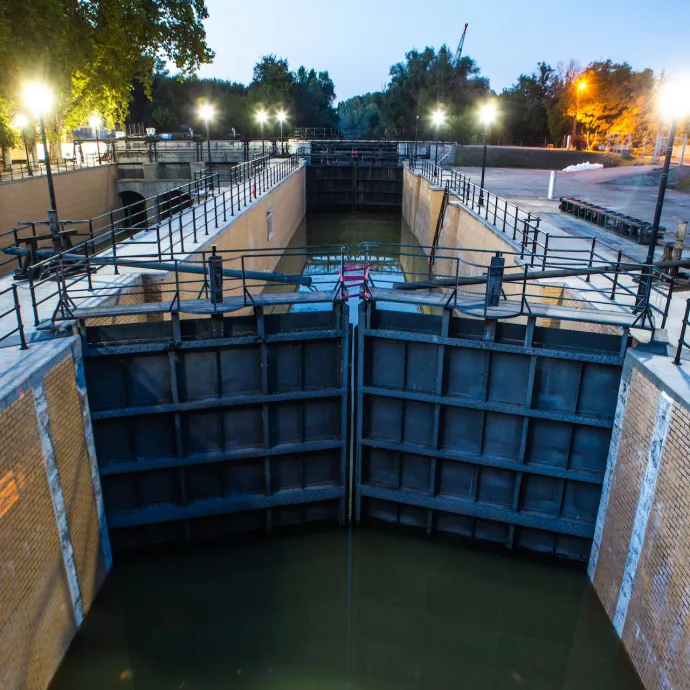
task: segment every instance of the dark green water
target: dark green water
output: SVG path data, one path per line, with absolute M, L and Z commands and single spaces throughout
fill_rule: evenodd
M 331 690 L 407 689 L 426 690 L 640 690 L 642 686 L 583 572 L 576 571 L 386 531 L 336 529 L 307 535 L 218 544 L 147 556 L 129 561 L 118 560 L 60 668 L 50 690 Z M 292 246 L 335 244 L 358 245 L 361 241 L 416 243 L 398 217 L 360 214 L 309 216 L 296 235 Z M 316 273 L 328 254 L 316 252 L 311 258 L 286 257 L 278 270 Z M 415 260 L 393 256 L 378 280 L 402 280 Z
M 334 529 L 328 532 L 198 548 L 117 565 L 107 580 L 54 681 L 50 690 L 122 690 L 327 689 L 409 688 L 430 690 L 495 689 L 629 690 L 641 688 L 622 647 L 583 573 L 387 531 Z

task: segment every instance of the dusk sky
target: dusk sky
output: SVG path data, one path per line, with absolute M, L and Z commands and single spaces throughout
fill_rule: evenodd
M 690 72 L 690 0 L 667 0 L 661 4 L 640 0 L 581 0 L 574 2 L 535 0 L 432 0 L 351 0 L 334 4 L 325 0 L 257 0 L 251 1 L 207 0 L 210 16 L 206 24 L 210 46 L 216 53 L 214 64 L 203 67 L 199 75 L 249 83 L 254 65 L 262 55 L 272 53 L 288 59 L 292 69 L 302 65 L 331 73 L 339 100 L 385 87 L 390 65 L 404 59 L 405 51 L 444 44 L 456 48 L 465 22 L 470 22 L 463 52 L 476 60 L 483 76 L 489 77 L 492 88 L 498 91 L 512 84 L 520 73 L 530 73 L 542 59 L 555 67 L 559 61 L 568 62 L 572 57 L 583 65 L 598 58 L 630 63 L 636 70 L 647 67 L 673 75 Z

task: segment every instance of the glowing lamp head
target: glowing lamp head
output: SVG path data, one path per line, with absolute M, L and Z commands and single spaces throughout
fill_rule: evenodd
M 209 122 L 214 116 L 214 107 L 210 104 L 207 103 L 200 106 L 199 111 L 200 116 L 205 122 Z
M 101 119 L 99 115 L 94 113 L 94 114 L 90 116 L 89 120 L 89 124 L 91 128 L 95 129 L 100 127 L 101 125 Z
M 679 120 L 684 118 L 690 116 L 690 80 L 686 81 L 670 81 L 662 86 L 659 93 L 659 106 L 662 114 L 670 120 Z
M 18 114 L 15 118 L 14 122 L 14 126 L 18 129 L 25 129 L 27 126 L 29 121 L 27 117 L 22 114 Z
M 482 123 L 486 126 L 490 125 L 496 120 L 498 112 L 496 104 L 493 102 L 487 102 L 480 108 L 479 113 L 479 118 Z
M 444 112 L 439 108 L 432 113 L 432 121 L 434 125 L 438 128 L 444 124 L 446 116 Z
M 259 123 L 259 124 L 264 125 L 268 120 L 268 115 L 264 110 L 260 111 L 256 114 L 256 118 Z
M 278 122 L 283 123 L 287 118 L 287 116 L 285 112 L 281 110 L 281 111 L 278 112 L 276 117 L 277 117 Z
M 23 92 L 23 98 L 24 102 L 31 112 L 38 115 L 42 115 L 49 111 L 53 103 L 53 94 L 47 86 L 41 83 L 36 82 L 25 85 Z
M 583 81 L 582 81 L 578 83 L 577 87 L 579 91 L 583 91 L 587 86 L 587 83 Z

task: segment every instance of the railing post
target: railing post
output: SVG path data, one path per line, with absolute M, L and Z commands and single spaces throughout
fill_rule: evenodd
M 591 246 L 589 259 L 588 266 L 591 270 L 593 263 L 593 259 L 596 241 L 596 238 L 592 237 L 592 241 Z M 590 282 L 590 278 L 591 274 L 587 272 L 586 278 L 586 282 Z M 651 287 L 651 282 L 650 285 Z
M 179 216 L 178 214 L 179 221 L 180 243 L 180 248 L 181 252 L 184 252 L 184 235 L 183 226 L 182 211 L 179 211 Z
M 681 360 L 681 356 L 683 345 L 684 345 L 686 329 L 690 318 L 690 300 L 689 298 L 686 304 L 685 314 L 682 323 L 681 331 L 677 349 L 676 354 L 674 358 L 674 364 L 679 365 Z
M 194 241 L 196 244 L 197 240 L 197 231 L 195 213 L 195 207 L 193 204 L 191 209 L 192 211 L 193 231 L 193 235 Z
M 550 235 L 547 233 L 545 237 L 544 250 L 542 266 L 542 269 L 545 270 L 547 263 L 547 256 L 548 252 L 549 240 Z
M 208 198 L 204 200 L 204 220 L 205 234 L 208 235 L 208 223 L 207 210 Z
M 13 282 L 12 287 L 13 298 L 15 307 L 19 335 L 20 339 L 20 349 L 25 350 L 29 348 L 26 342 L 23 324 L 21 316 L 21 309 L 18 296 L 17 287 Z
M 214 202 L 214 208 L 215 224 L 215 228 L 218 228 L 218 214 L 217 201 L 217 197 L 215 194 L 213 198 Z M 208 230 L 207 233 L 208 235 Z
M 617 285 L 618 279 L 618 274 L 620 270 L 620 264 L 622 255 L 622 251 L 619 250 L 618 252 L 615 271 L 614 273 L 612 290 L 611 292 L 610 299 L 613 300 L 615 299 Z

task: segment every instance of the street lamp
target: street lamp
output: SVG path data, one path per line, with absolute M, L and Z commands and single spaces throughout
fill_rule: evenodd
M 432 119 L 433 123 L 436 128 L 436 134 L 435 157 L 435 165 L 438 165 L 438 153 L 439 143 L 440 129 L 445 122 L 445 114 L 439 106 L 432 114 Z
M 101 119 L 98 114 L 94 113 L 89 119 L 89 124 L 92 129 L 92 134 L 95 138 L 96 142 L 96 149 L 97 161 L 100 165 L 100 150 L 99 129 L 101 125 Z
M 211 154 L 210 133 L 209 124 L 214 115 L 214 108 L 210 103 L 206 103 L 200 106 L 199 112 L 200 116 L 205 122 L 209 168 L 210 170 L 211 158 Z
M 662 211 L 678 121 L 690 115 L 690 83 L 668 82 L 661 90 L 658 103 L 660 111 L 670 122 L 670 129 L 663 168 L 659 184 L 657 199 L 646 260 L 647 268 L 645 278 L 639 282 L 637 306 L 647 306 L 650 297 L 652 276 L 652 265 L 654 261 L 654 254 L 657 242 Z
M 280 124 L 280 130 L 281 152 L 281 157 L 284 153 L 283 140 L 283 124 L 287 117 L 286 112 L 281 110 L 277 114 L 277 118 Z
M 27 164 L 27 171 L 29 176 L 33 176 L 27 142 L 26 133 L 26 128 L 28 124 L 28 118 L 22 114 L 18 114 L 15 119 L 14 123 L 15 127 L 21 131 L 26 156 Z
M 31 112 L 37 115 L 39 121 L 44 152 L 44 158 L 51 208 L 55 215 L 55 219 L 57 219 L 57 207 L 50 163 L 44 119 L 44 114 L 50 110 L 53 102 L 53 94 L 44 84 L 38 83 L 32 83 L 25 86 L 23 94 L 25 103 Z
M 259 123 L 261 128 L 262 150 L 262 156 L 265 155 L 264 138 L 264 126 L 268 119 L 268 114 L 262 110 L 257 113 L 256 118 Z
M 573 148 L 576 148 L 577 120 L 578 122 L 579 102 L 580 94 L 587 86 L 586 81 L 580 81 L 576 86 L 576 107 L 575 114 L 573 122 L 571 142 Z
M 483 155 L 480 188 L 479 206 L 483 206 L 483 197 L 485 174 L 487 159 L 487 143 L 488 133 L 491 125 L 495 120 L 498 113 L 495 102 L 487 102 L 479 109 L 479 119 L 484 125 Z

